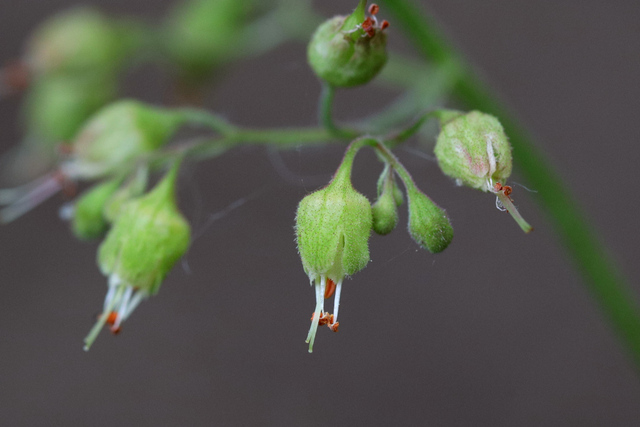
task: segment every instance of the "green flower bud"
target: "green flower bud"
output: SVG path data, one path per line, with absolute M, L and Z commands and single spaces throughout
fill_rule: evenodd
M 172 60 L 189 79 L 200 80 L 209 76 L 214 68 L 226 62 L 237 48 L 238 40 L 244 27 L 244 22 L 253 5 L 253 1 L 245 0 L 191 0 L 178 4 L 169 17 L 164 35 L 167 52 Z
M 118 188 L 122 180 L 118 178 L 100 183 L 91 188 L 81 195 L 75 204 L 73 211 L 73 215 L 71 225 L 73 233 L 80 239 L 85 240 L 95 239 L 100 237 L 108 230 L 109 225 L 103 213 L 106 202 L 111 198 Z
M 324 317 L 324 298 L 330 296 L 335 289 L 334 313 L 329 322 L 333 330 L 337 330 L 337 319 L 341 288 L 344 277 L 352 275 L 366 267 L 369 261 L 368 241 L 372 225 L 371 207 L 367 198 L 354 189 L 350 180 L 351 165 L 354 158 L 345 156 L 345 160 L 328 186 L 305 197 L 299 204 L 296 217 L 296 228 L 298 249 L 305 271 L 316 290 L 316 309 L 307 340 L 311 353 L 318 325 L 323 320 L 326 324 L 329 319 Z
M 109 105 L 98 111 L 80 131 L 73 143 L 72 151 L 72 158 L 62 167 L 67 176 L 89 178 L 101 176 L 116 172 L 120 169 L 131 167 L 131 163 L 141 156 L 148 154 L 166 144 L 185 119 L 181 113 L 147 105 L 133 100 L 122 100 Z
M 493 191 L 495 182 L 505 182 L 510 175 L 512 170 L 511 146 L 499 121 L 493 116 L 476 111 L 472 111 L 452 119 L 443 124 L 442 129 L 437 139 L 435 153 L 441 170 L 447 175 L 455 179 L 459 185 L 464 185 L 484 191 Z
M 109 290 L 105 300 L 103 313 L 85 341 L 85 350 L 89 347 L 105 323 L 112 323 L 112 332 L 118 332 L 122 321 L 126 319 L 141 301 L 158 292 L 161 283 L 173 266 L 186 253 L 190 240 L 190 228 L 188 223 L 178 210 L 175 199 L 175 184 L 178 168 L 177 162 L 172 169 L 154 189 L 146 195 L 126 204 L 98 251 L 98 263 L 102 273 L 109 276 Z
M 39 78 L 29 92 L 26 101 L 24 113 L 28 132 L 32 138 L 48 145 L 58 144 L 62 142 L 70 141 L 90 116 L 115 97 L 117 90 L 115 80 L 90 75 L 85 76 L 48 75 Z
M 396 227 L 398 220 L 398 211 L 397 207 L 402 203 L 402 198 L 399 204 L 396 193 L 400 191 L 400 197 L 402 197 L 402 193 L 398 188 L 393 175 L 388 165 L 381 175 L 378 184 L 378 200 L 372 205 L 373 229 L 377 234 L 384 235 L 388 234 Z
M 366 0 L 361 0 L 358 6 L 350 16 L 337 16 L 321 24 L 313 35 L 307 51 L 309 64 L 317 76 L 332 86 L 341 87 L 350 87 L 365 84 L 378 74 L 387 61 L 386 46 L 386 35 L 382 30 L 388 26 L 387 20 L 379 25 L 375 16 L 365 18 Z M 370 11 L 373 16 L 377 12 L 377 6 L 372 7 Z
M 127 183 L 126 183 L 113 194 L 105 204 L 103 213 L 106 220 L 111 223 L 117 219 L 122 211 L 122 208 L 130 201 L 142 195 L 146 191 L 148 176 L 148 169 L 145 167 L 141 167 L 136 172 Z
M 407 189 L 409 213 L 408 231 L 412 238 L 422 247 L 433 253 L 437 253 L 443 251 L 450 243 L 453 237 L 453 230 L 445 211 L 438 206 L 427 196 L 415 187 Z
M 86 8 L 76 8 L 54 16 L 44 23 L 35 33 L 28 44 L 25 60 L 36 74 L 49 74 L 57 72 L 71 73 L 88 72 L 110 73 L 119 67 L 126 53 L 127 44 L 118 26 L 97 10 Z

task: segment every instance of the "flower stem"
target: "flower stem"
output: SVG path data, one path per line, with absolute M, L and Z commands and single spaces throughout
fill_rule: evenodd
M 538 190 L 537 201 L 551 218 L 560 239 L 570 253 L 579 269 L 586 279 L 586 286 L 607 316 L 636 363 L 636 367 L 640 373 L 640 311 L 636 297 L 608 251 L 593 231 L 594 227 L 588 222 L 580 208 L 544 154 L 536 147 L 528 134 L 477 76 L 472 69 L 438 31 L 436 26 L 415 3 L 409 0 L 381 0 L 394 16 L 399 25 L 423 56 L 437 65 L 450 61 L 458 61 L 461 72 L 452 92 L 469 108 L 476 109 L 498 116 L 513 146 L 513 156 L 519 170 L 529 183 Z

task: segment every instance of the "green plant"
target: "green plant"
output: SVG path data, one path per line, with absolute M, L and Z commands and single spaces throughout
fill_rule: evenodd
M 325 37 L 326 27 L 320 40 L 332 44 L 336 36 L 340 44 L 337 55 L 318 56 L 317 52 L 334 52 L 335 46 L 317 48 L 316 38 L 309 54 L 311 64 L 324 81 L 319 107 L 321 127 L 297 129 L 287 128 L 253 129 L 230 124 L 220 116 L 202 109 L 186 108 L 160 109 L 129 102 L 123 104 L 133 108 L 124 112 L 124 117 L 100 126 L 93 125 L 120 104 L 112 104 L 80 128 L 96 108 L 93 98 L 86 108 L 76 109 L 83 116 L 74 130 L 64 129 L 60 134 L 71 135 L 70 154 L 48 178 L 22 191 L 5 191 L 2 198 L 10 204 L 1 215 L 5 221 L 12 220 L 61 187 L 66 180 L 90 180 L 107 177 L 125 182 L 142 168 L 162 170 L 179 158 L 203 162 L 241 144 L 265 144 L 285 149 L 307 144 L 354 142 L 347 151 L 343 165 L 353 161 L 356 150 L 367 144 L 375 150 L 383 165 L 377 214 L 389 223 L 375 230 L 385 231 L 395 225 L 393 202 L 400 204 L 395 176 L 404 181 L 410 213 L 409 233 L 422 246 L 436 253 L 445 249 L 453 236 L 446 214 L 419 190 L 404 167 L 390 151 L 418 133 L 427 119 L 436 118 L 443 125 L 442 146 L 446 145 L 446 128 L 458 121 L 472 146 L 464 146 L 465 138 L 453 135 L 453 150 L 435 150 L 444 172 L 470 186 L 494 193 L 525 231 L 531 229 L 511 204 L 510 189 L 504 181 L 511 172 L 511 150 L 502 133 L 502 128 L 511 141 L 515 165 L 538 191 L 540 202 L 555 220 L 559 231 L 599 300 L 636 359 L 640 362 L 640 322 L 637 309 L 624 282 L 593 234 L 558 179 L 526 135 L 477 78 L 461 56 L 447 44 L 412 3 L 400 0 L 383 2 L 383 9 L 393 13 L 393 25 L 406 32 L 421 54 L 448 77 L 447 86 L 469 109 L 483 111 L 462 116 L 459 112 L 434 106 L 427 98 L 421 105 L 398 105 L 367 121 L 344 126 L 335 123 L 332 117 L 333 92 L 339 87 L 363 84 L 375 76 L 386 60 L 383 43 L 385 24 L 374 19 L 378 10 L 372 9 L 370 17 L 365 17 L 365 1 L 361 1 L 354 13 L 330 28 L 331 37 Z M 236 52 L 263 53 L 285 40 L 310 35 L 297 28 L 285 27 L 265 40 L 251 33 L 265 24 L 298 14 L 297 22 L 319 22 L 318 18 L 307 8 L 284 1 L 256 15 L 233 10 L 233 19 L 223 21 L 233 27 L 225 30 L 239 47 L 230 50 L 195 42 L 187 58 L 176 58 L 175 40 L 166 40 L 169 30 L 162 35 L 138 25 L 113 26 L 123 30 L 129 43 L 106 61 L 110 64 L 132 63 L 146 51 L 147 57 L 171 64 L 190 98 L 202 82 L 236 59 Z M 330 250 L 317 245 L 307 249 L 298 237 L 304 266 L 312 282 L 320 276 L 317 307 L 330 292 L 328 282 L 335 282 L 337 300 L 342 278 L 363 268 L 368 230 L 364 227 L 356 238 L 361 242 L 355 256 L 360 261 L 338 269 L 333 263 L 325 271 L 305 259 L 309 250 L 313 255 Z M 348 184 L 342 184 L 341 204 L 355 203 L 361 212 L 353 215 L 325 201 L 321 208 L 341 215 L 328 226 L 339 229 L 342 222 L 371 223 L 376 217 L 362 208 L 363 200 Z M 407 66 L 403 59 L 389 59 L 390 72 L 381 79 L 401 81 L 410 88 L 427 65 Z M 35 79 L 45 79 L 50 72 L 79 76 L 98 74 L 92 65 L 79 62 L 71 55 L 68 66 L 58 66 L 52 71 L 42 67 L 31 71 Z M 180 124 L 209 128 L 214 135 L 208 139 L 165 145 Z M 468 155 L 480 153 L 487 168 L 474 168 L 475 160 L 466 165 L 453 158 L 456 148 Z M 323 322 L 333 327 L 335 322 L 322 310 L 315 309 L 314 325 Z M 115 81 L 121 67 L 108 67 L 105 81 Z M 348 246 L 341 241 L 345 235 L 338 235 L 335 243 L 341 256 Z M 480 116 L 489 119 L 479 125 L 461 119 Z M 313 219 L 298 227 L 299 233 L 313 226 Z M 38 151 L 41 147 L 31 142 L 28 150 Z M 50 149 L 50 140 L 42 144 L 42 152 Z M 375 49 L 361 45 L 377 40 Z M 37 116 L 48 118 L 50 113 L 38 111 Z M 31 126 L 47 128 L 34 119 Z M 106 307 L 102 317 L 106 321 L 110 311 Z M 115 141 L 113 146 L 95 140 Z M 474 175 L 481 184 L 466 178 Z M 386 193 L 386 208 L 380 209 Z M 206 31 L 206 25 L 192 27 Z M 197 49 L 207 49 L 202 57 Z M 208 39 L 206 34 L 193 40 Z M 213 10 L 216 17 L 224 12 Z M 167 114 L 157 120 L 156 114 Z

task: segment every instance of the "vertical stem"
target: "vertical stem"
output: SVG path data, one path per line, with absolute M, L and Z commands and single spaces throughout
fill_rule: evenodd
M 616 265 L 611 255 L 593 231 L 594 227 L 588 222 L 578 204 L 542 152 L 536 147 L 528 134 L 504 106 L 499 103 L 491 92 L 438 31 L 433 23 L 418 6 L 409 0 L 381 0 L 394 16 L 398 23 L 423 56 L 438 65 L 450 61 L 458 61 L 460 65 L 460 76 L 454 87 L 454 94 L 470 108 L 481 110 L 499 117 L 512 143 L 514 160 L 527 182 L 538 190 L 537 201 L 547 213 L 555 226 L 556 232 L 586 280 L 585 284 L 606 315 L 636 363 L 636 368 L 640 373 L 640 311 L 636 297 Z

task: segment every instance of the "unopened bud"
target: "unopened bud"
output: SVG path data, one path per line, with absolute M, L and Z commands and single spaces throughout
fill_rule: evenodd
M 80 239 L 87 240 L 99 238 L 108 230 L 109 224 L 104 215 L 104 208 L 106 203 L 116 191 L 121 183 L 121 179 L 114 179 L 97 184 L 88 190 L 79 197 L 73 209 L 73 215 L 71 224 L 73 233 Z
M 314 34 L 308 47 L 308 61 L 317 76 L 332 86 L 341 87 L 349 87 L 365 84 L 378 74 L 387 61 L 386 46 L 386 34 L 383 30 L 387 25 L 379 25 L 375 17 L 365 17 L 366 0 L 361 0 L 352 14 L 348 16 L 337 16 L 321 24 Z
M 416 188 L 411 188 L 407 190 L 409 213 L 409 217 L 408 230 L 412 238 L 422 247 L 433 253 L 437 253 L 443 251 L 450 243 L 453 237 L 453 230 L 449 220 L 444 210 L 438 206 L 426 195 Z

